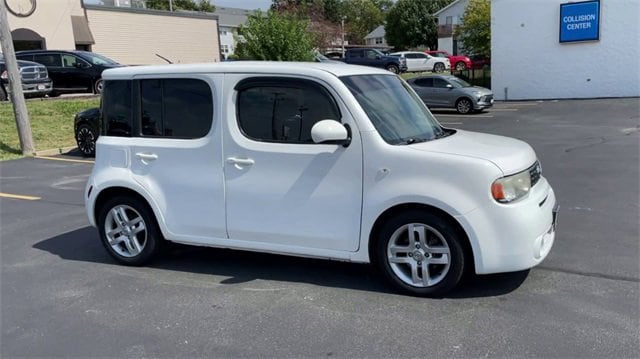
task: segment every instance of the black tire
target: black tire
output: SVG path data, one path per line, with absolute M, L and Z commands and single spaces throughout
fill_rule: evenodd
M 436 72 L 443 72 L 445 69 L 445 65 L 443 63 L 439 62 L 435 64 L 434 65 L 433 71 Z
M 104 81 L 100 78 L 94 82 L 93 88 L 94 94 L 101 94 L 103 89 Z
M 108 200 L 98 211 L 97 225 L 101 241 L 108 253 L 119 263 L 132 266 L 141 266 L 151 261 L 161 251 L 165 241 L 160 231 L 153 213 L 146 203 L 139 198 L 126 196 L 117 196 Z M 140 222 L 145 227 L 140 227 Z M 124 216 L 120 215 L 124 211 Z M 137 222 L 139 217 L 141 221 Z
M 459 71 L 463 71 L 467 69 L 467 67 L 465 63 L 461 61 L 458 61 L 455 66 L 455 70 Z
M 85 123 L 79 125 L 76 131 L 75 137 L 78 148 L 84 157 L 88 157 L 95 156 L 95 144 L 97 139 L 97 135 L 92 127 Z
M 398 214 L 390 218 L 382 226 L 379 233 L 374 234 L 375 241 L 372 256 L 372 261 L 388 283 L 402 292 L 418 296 L 441 296 L 455 287 L 460 281 L 465 270 L 465 252 L 463 248 L 463 235 L 445 219 L 431 212 L 424 210 L 410 210 Z M 419 238 L 416 242 L 411 242 L 408 233 L 412 227 L 414 231 L 414 238 Z M 407 278 L 415 265 L 416 270 L 415 277 Z M 424 237 L 420 237 L 418 229 L 424 229 Z M 395 245 L 400 242 L 407 243 L 406 247 Z M 392 252 L 391 247 L 395 248 L 396 254 Z M 434 283 L 425 283 L 432 279 Z M 401 256 L 404 249 L 405 255 Z M 446 247 L 448 254 L 444 252 Z M 396 261 L 407 261 L 401 263 Z
M 467 98 L 461 98 L 457 100 L 456 105 L 456 109 L 458 113 L 463 114 L 468 114 L 474 111 L 473 105 L 471 101 Z
M 61 92 L 56 91 L 52 91 L 47 95 L 51 98 L 55 97 L 59 97 L 61 94 Z
M 390 64 L 386 66 L 386 69 L 391 72 L 395 74 L 400 74 L 399 67 L 394 64 Z
M 0 101 L 6 101 L 8 100 L 8 96 L 6 90 L 5 91 L 4 87 L 0 86 Z

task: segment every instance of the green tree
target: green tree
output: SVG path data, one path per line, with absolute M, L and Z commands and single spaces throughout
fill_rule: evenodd
M 365 36 L 376 28 L 384 23 L 384 14 L 376 5 L 373 0 L 346 0 L 341 2 L 341 13 L 344 18 L 348 41 L 352 44 L 363 44 Z
M 313 37 L 307 29 L 310 23 L 306 20 L 301 20 L 291 14 L 280 14 L 273 10 L 266 13 L 259 12 L 254 15 L 249 16 L 247 24 L 240 27 L 238 32 L 241 37 L 236 52 L 241 59 L 281 61 L 313 61 Z
M 490 56 L 491 48 L 491 27 L 490 0 L 470 0 L 461 19 L 461 24 L 456 31 L 457 39 L 463 43 L 463 47 L 466 53 L 471 53 Z
M 437 48 L 437 19 L 432 15 L 453 1 L 451 0 L 398 0 L 387 13 L 386 18 L 387 22 L 385 27 L 386 35 L 386 39 L 388 43 L 398 49 L 414 48 L 422 46 L 427 46 L 433 49 Z
M 214 12 L 216 7 L 207 0 L 171 0 L 173 9 L 174 11 L 179 10 L 195 11 Z M 147 8 L 159 10 L 170 10 L 169 0 L 147 0 L 146 3 Z

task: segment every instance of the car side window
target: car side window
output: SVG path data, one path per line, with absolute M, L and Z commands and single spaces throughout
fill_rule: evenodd
M 415 85 L 422 87 L 433 87 L 433 78 L 419 78 L 421 79 L 416 79 L 414 82 Z
M 48 67 L 62 67 L 62 63 L 60 54 L 36 54 L 38 55 L 34 55 L 34 57 L 33 61 L 41 64 Z
M 409 59 L 413 59 L 418 57 L 414 54 L 405 54 L 405 56 L 404 54 L 405 58 Z
M 363 57 L 363 50 L 353 50 L 348 52 L 349 56 L 349 57 L 354 58 L 359 58 Z
M 240 129 L 248 138 L 259 141 L 301 144 L 312 144 L 311 129 L 314 124 L 322 120 L 331 119 L 340 121 L 341 117 L 336 103 L 329 93 L 322 86 L 311 81 L 286 79 L 271 79 L 267 81 L 256 79 L 254 84 L 251 80 L 241 82 L 236 88 L 238 92 L 237 117 Z
M 111 80 L 105 81 L 102 96 L 102 120 L 104 128 L 104 134 L 108 136 L 128 137 L 132 136 L 133 119 L 132 102 L 131 81 L 125 80 Z
M 378 55 L 375 51 L 369 50 L 367 50 L 366 53 L 366 57 L 369 59 L 376 59 L 377 54 Z
M 415 57 L 419 59 L 427 59 L 429 56 L 427 54 L 421 53 L 417 53 L 416 55 L 415 53 Z
M 90 66 L 87 62 L 75 56 L 67 54 L 64 54 L 60 57 L 62 57 L 62 66 L 66 68 L 73 68 L 81 66 L 86 67 Z
M 449 83 L 445 80 L 439 78 L 435 78 L 434 81 L 434 87 L 441 88 L 446 88 Z
M 140 114 L 141 132 L 143 136 L 166 137 L 184 139 L 194 139 L 206 136 L 211 128 L 213 120 L 213 98 L 211 88 L 205 81 L 197 79 L 151 79 L 140 81 Z

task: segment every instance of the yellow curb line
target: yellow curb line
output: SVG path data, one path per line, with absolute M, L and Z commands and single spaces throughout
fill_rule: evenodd
M 84 163 L 88 163 L 92 164 L 96 162 L 95 161 L 87 160 L 78 160 L 74 159 L 60 158 L 44 156 L 34 156 L 34 158 L 49 160 L 62 161 L 69 162 Z
M 32 196 L 20 195 L 4 193 L 0 192 L 0 197 L 16 199 L 28 200 L 32 201 L 41 199 L 41 197 Z
M 68 152 L 76 148 L 76 146 L 67 146 L 69 147 L 54 148 L 40 151 L 36 151 L 35 154 L 37 156 L 49 156 L 61 154 Z

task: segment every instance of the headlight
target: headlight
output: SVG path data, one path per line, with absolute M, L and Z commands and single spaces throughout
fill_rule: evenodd
M 491 187 L 491 192 L 494 199 L 501 203 L 509 203 L 522 197 L 528 193 L 531 187 L 531 176 L 528 169 L 517 174 L 501 178 L 494 182 Z

